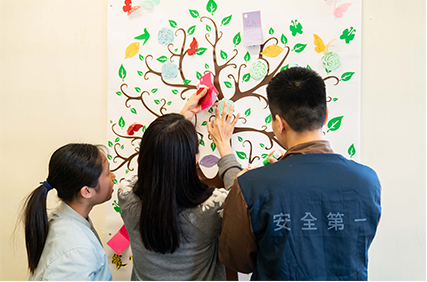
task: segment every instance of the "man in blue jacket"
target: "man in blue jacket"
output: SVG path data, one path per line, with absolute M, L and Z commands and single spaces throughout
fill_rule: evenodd
M 270 81 L 267 90 L 273 130 L 278 140 L 288 152 L 277 162 L 264 167 L 251 170 L 238 177 L 225 202 L 222 232 L 219 245 L 219 257 L 224 264 L 232 269 L 245 273 L 253 272 L 252 280 L 367 280 L 368 250 L 376 232 L 381 213 L 380 198 L 380 182 L 375 172 L 368 167 L 349 160 L 333 152 L 328 141 L 322 139 L 322 128 L 327 118 L 326 94 L 324 81 L 317 73 L 309 69 L 296 67 L 281 71 Z

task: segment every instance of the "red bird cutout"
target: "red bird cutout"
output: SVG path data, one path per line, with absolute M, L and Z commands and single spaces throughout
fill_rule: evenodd
M 142 7 L 140 6 L 133 6 L 132 8 L 132 1 L 130 0 L 125 0 L 124 2 L 125 6 L 123 6 L 123 11 L 126 12 L 127 12 L 128 16 L 132 13 Z
M 139 130 L 139 129 L 143 127 L 143 125 L 139 124 L 138 125 L 135 121 L 135 123 L 131 124 L 127 130 L 127 134 L 130 135 L 135 135 L 133 134 Z
M 190 42 L 190 47 L 187 51 L 188 55 L 190 56 L 196 53 L 196 52 L 198 48 L 198 44 L 197 40 L 193 37 L 193 39 L 191 43 Z

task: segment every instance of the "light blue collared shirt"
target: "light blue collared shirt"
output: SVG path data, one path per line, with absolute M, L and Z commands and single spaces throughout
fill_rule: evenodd
M 90 219 L 87 220 L 62 201 L 59 206 L 53 210 L 49 216 L 49 230 L 45 245 L 41 257 L 34 274 L 29 276 L 29 280 L 69 280 L 80 281 L 84 280 L 101 281 L 113 280 L 108 264 L 107 256 L 104 250 L 98 235 Z

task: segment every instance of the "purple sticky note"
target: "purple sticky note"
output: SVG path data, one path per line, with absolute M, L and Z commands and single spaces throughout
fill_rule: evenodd
M 261 24 L 260 11 L 256 11 L 252 12 L 242 13 L 243 21 L 244 44 L 244 46 L 262 45 L 262 28 Z
M 110 239 L 107 243 L 116 253 L 120 255 L 130 244 L 129 236 L 127 231 L 125 227 L 125 225 L 123 225 L 119 231 Z

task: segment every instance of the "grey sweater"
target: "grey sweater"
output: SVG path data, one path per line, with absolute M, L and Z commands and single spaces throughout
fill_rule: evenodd
M 133 260 L 132 280 L 225 280 L 225 268 L 220 262 L 218 256 L 218 240 L 221 229 L 223 203 L 237 175 L 242 169 L 234 155 L 230 154 L 223 157 L 218 161 L 219 173 L 224 182 L 225 188 L 215 189 L 210 197 L 203 203 L 194 208 L 186 209 L 181 212 L 179 220 L 184 236 L 181 237 L 180 246 L 173 254 L 162 254 L 147 250 L 144 246 L 139 229 L 139 220 L 141 208 L 140 199 L 131 191 L 137 180 L 136 176 L 121 183 L 118 192 L 118 196 L 121 209 L 121 214 L 130 238 Z

